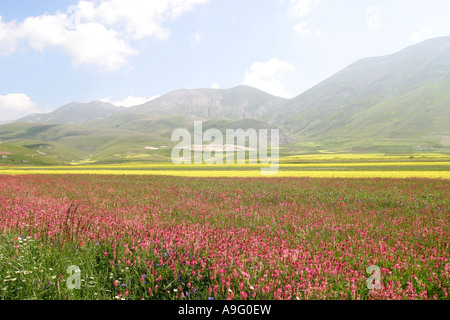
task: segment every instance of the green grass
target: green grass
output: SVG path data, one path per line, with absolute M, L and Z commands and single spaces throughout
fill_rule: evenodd
M 71 243 L 51 243 L 51 245 L 43 239 L 38 240 L 25 233 L 17 234 L 8 233 L 0 235 L 0 261 L 2 265 L 0 272 L 0 300 L 111 300 L 120 291 L 125 292 L 128 287 L 131 295 L 135 300 L 149 293 L 144 283 L 138 281 L 149 272 L 143 264 L 137 267 L 133 264 L 118 266 L 110 264 L 108 258 L 112 259 L 112 243 L 107 244 L 96 242 L 79 242 L 75 240 Z M 81 271 L 79 275 L 80 287 L 71 289 L 68 284 L 75 285 L 77 274 L 73 272 L 68 273 L 70 266 L 77 266 Z M 170 277 L 170 269 L 161 272 L 165 279 Z M 113 285 L 115 279 L 119 282 L 118 286 Z M 122 250 L 118 249 L 118 254 L 123 254 Z M 157 293 L 154 299 L 158 299 Z M 110 253 L 105 255 L 105 251 Z
M 0 143 L 0 164 L 5 165 L 60 165 L 66 163 L 58 159 L 57 157 L 50 153 L 44 155 L 39 153 L 34 149 L 23 147 L 18 144 L 17 145 L 3 142 L 4 143 Z M 7 158 L 3 158 L 4 155 Z

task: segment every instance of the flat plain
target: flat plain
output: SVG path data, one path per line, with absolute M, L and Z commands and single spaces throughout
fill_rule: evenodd
M 1 299 L 163 299 L 167 300 L 248 299 L 432 299 L 447 300 L 450 287 L 450 201 L 449 156 L 358 157 L 342 155 L 337 158 L 328 155 L 311 159 L 299 157 L 281 161 L 279 176 L 260 177 L 260 166 L 237 165 L 177 167 L 168 163 L 157 164 L 85 165 L 42 167 L 0 166 L 0 219 Z M 79 279 L 79 289 L 68 287 Z M 82 272 L 75 274 L 69 266 L 75 266 Z M 380 272 L 371 275 L 371 267 Z

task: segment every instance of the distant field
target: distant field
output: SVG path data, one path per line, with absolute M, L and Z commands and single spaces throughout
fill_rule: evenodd
M 125 170 L 121 169 L 113 170 L 25 170 L 6 170 L 0 169 L 0 174 L 9 175 L 22 175 L 63 174 L 82 174 L 105 175 L 148 175 L 171 176 L 198 177 L 261 177 L 260 171 L 238 171 L 194 170 Z M 450 171 L 299 171 L 280 171 L 274 175 L 266 177 L 300 177 L 323 178 L 421 178 L 444 179 L 450 179 Z
M 0 202 L 3 212 L 0 223 L 0 261 L 5 265 L 0 271 L 4 284 L 0 299 L 72 300 L 115 299 L 199 300 L 216 299 L 314 299 L 448 300 L 450 266 L 448 262 L 450 157 L 446 155 L 348 155 L 324 154 L 281 158 L 278 174 L 261 179 L 261 165 L 175 165 L 171 163 L 145 163 L 97 164 L 87 159 L 83 164 L 60 166 L 36 166 L 26 165 L 0 166 Z M 81 268 L 80 290 L 68 289 L 69 265 Z M 380 268 L 380 290 L 368 288 L 369 266 Z
M 347 154 L 343 153 L 339 154 L 335 153 L 325 153 L 321 154 L 294 155 L 282 157 L 280 160 L 282 162 L 290 162 L 313 161 L 315 162 L 320 161 L 406 161 L 404 160 L 410 161 L 414 160 L 415 161 L 442 161 L 446 160 L 450 161 L 450 154 L 432 153 L 404 154 L 389 154 L 371 153 L 363 154 L 353 153 Z
M 330 154 L 321 154 L 297 155 L 281 157 L 278 172 L 270 177 L 304 177 L 327 178 L 433 178 L 450 179 L 450 155 L 433 153 L 396 155 L 374 154 Z M 7 175 L 52 174 L 101 174 L 124 175 L 164 175 L 194 177 L 261 177 L 261 169 L 269 165 L 255 164 L 240 164 L 198 165 L 194 164 L 186 165 L 176 165 L 170 162 L 164 162 L 158 163 L 146 162 L 99 164 L 92 160 L 87 159 L 82 162 L 63 165 L 50 165 L 38 166 L 23 164 L 0 166 L 0 174 Z

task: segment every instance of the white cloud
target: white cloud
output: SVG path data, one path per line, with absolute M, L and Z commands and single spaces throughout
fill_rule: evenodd
M 367 8 L 367 13 L 369 16 L 366 22 L 367 28 L 371 30 L 376 30 L 381 29 L 381 10 L 380 6 L 376 5 L 372 5 Z
M 18 38 L 16 34 L 13 32 L 16 26 L 15 22 L 6 23 L 2 21 L 2 16 L 0 16 L 0 54 L 3 55 L 11 53 L 15 51 L 17 47 L 17 42 Z
M 134 39 L 141 39 L 148 36 L 154 36 L 162 39 L 167 38 L 170 34 L 170 30 L 163 28 L 162 25 L 164 22 L 174 20 L 183 14 L 192 10 L 196 5 L 206 3 L 210 0 L 160 0 L 156 1 L 140 0 L 104 0 L 96 3 L 91 1 L 81 0 L 78 5 L 79 11 L 77 12 L 79 20 L 90 22 L 97 22 L 109 27 L 122 29 L 128 36 Z
M 42 52 L 47 46 L 55 46 L 63 44 L 68 33 L 65 27 L 67 15 L 60 13 L 53 15 L 44 15 L 36 17 L 28 17 L 22 23 L 18 25 L 15 31 L 18 37 L 25 39 L 31 47 Z
M 290 0 L 290 5 L 289 12 L 290 16 L 296 18 L 300 18 L 305 16 L 310 13 L 313 7 L 314 6 L 321 2 L 323 0 Z M 281 1 L 284 2 L 284 0 Z
M 100 99 L 100 101 L 112 103 L 113 105 L 118 106 L 126 107 L 126 108 L 135 106 L 140 105 L 145 103 L 156 99 L 160 97 L 161 96 L 157 95 L 149 98 L 141 97 L 129 96 L 123 100 L 119 101 L 114 101 L 112 102 L 110 98 L 108 98 Z
M 15 31 L 18 37 L 27 41 L 29 46 L 37 50 L 42 51 L 48 47 L 59 47 L 71 56 L 74 65 L 82 65 L 98 67 L 103 70 L 110 71 L 116 70 L 126 64 L 126 58 L 131 55 L 139 53 L 138 51 L 131 48 L 129 44 L 121 38 L 121 35 L 113 29 L 108 29 L 102 24 L 92 22 L 75 25 L 73 28 L 68 28 L 68 16 L 62 13 L 58 13 L 54 15 L 44 15 L 36 17 L 30 17 L 26 19 L 17 27 Z
M 14 94 L 3 95 L 5 96 L 0 95 L 0 121 L 14 120 L 28 115 L 31 113 L 37 112 L 36 104 L 32 101 L 30 97 L 22 93 L 12 93 Z
M 291 6 L 290 11 L 290 15 L 294 17 L 302 17 L 306 15 L 310 12 L 312 0 L 290 0 Z
M 212 89 L 220 89 L 220 87 L 217 83 L 213 83 L 211 86 Z
M 266 62 L 255 62 L 246 72 L 243 84 L 257 88 L 273 95 L 283 97 L 287 97 L 287 93 L 281 80 L 282 73 L 291 72 L 294 70 L 294 66 L 290 63 L 283 61 L 281 61 L 276 57 Z
M 308 22 L 300 22 L 302 23 L 298 23 L 294 28 L 295 32 L 296 32 L 303 35 L 307 35 L 311 34 L 311 30 L 304 28 L 310 23 Z
M 322 0 L 290 0 L 289 15 L 293 18 L 303 18 L 309 14 L 313 7 L 318 4 Z M 320 35 L 320 31 L 313 32 L 309 29 L 304 28 L 310 23 L 305 21 L 297 23 L 294 27 L 294 31 L 302 35 L 312 35 L 310 34 Z
M 127 43 L 113 30 L 109 30 L 103 25 L 96 23 L 88 23 L 77 26 L 75 31 L 69 32 L 63 45 L 65 50 L 72 56 L 74 65 L 79 65 L 96 66 L 103 70 L 112 71 L 121 67 L 127 63 L 126 57 L 139 53 Z
M 60 47 L 71 56 L 74 65 L 94 66 L 107 71 L 117 70 L 127 63 L 127 57 L 140 53 L 132 47 L 130 42 L 152 36 L 163 40 L 170 36 L 170 30 L 163 27 L 164 23 L 175 19 L 185 13 L 193 10 L 196 5 L 207 3 L 210 0 L 160 0 L 156 1 L 140 0 L 105 0 L 95 1 L 80 0 L 77 5 L 70 6 L 66 13 L 59 12 L 33 17 L 29 17 L 19 23 L 15 22 L 4 23 L 0 16 L 0 53 L 6 54 L 14 52 L 17 48 L 19 42 L 24 42 L 34 49 L 42 51 L 48 47 Z

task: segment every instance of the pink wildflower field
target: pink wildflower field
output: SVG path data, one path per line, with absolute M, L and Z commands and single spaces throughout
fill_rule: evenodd
M 0 299 L 72 299 L 263 300 L 294 299 L 307 300 L 369 300 L 373 299 L 448 300 L 450 281 L 449 219 L 450 215 L 450 181 L 434 179 L 324 179 L 302 178 L 200 178 L 99 175 L 30 175 L 26 176 L 2 176 L 0 180 L 0 276 L 2 281 Z M 66 270 L 72 264 L 81 269 L 81 289 L 67 289 L 66 282 L 71 275 Z M 367 271 L 371 265 L 380 269 L 379 279 L 368 279 L 376 274 Z

